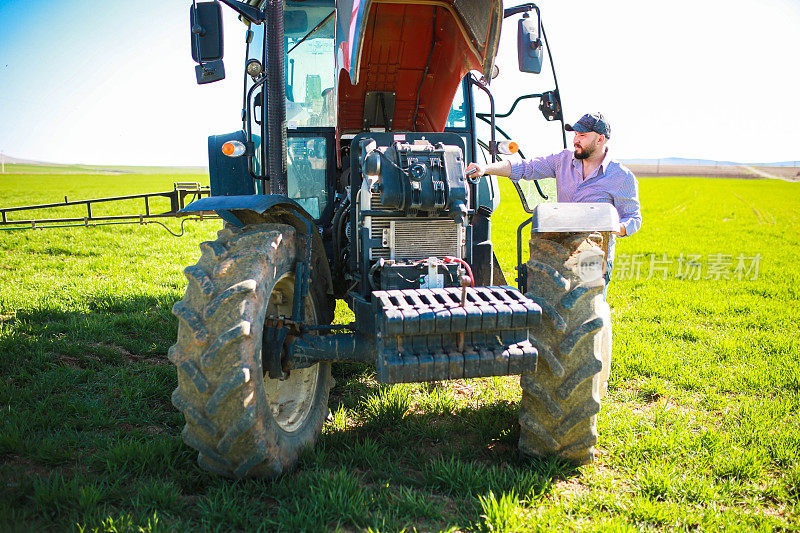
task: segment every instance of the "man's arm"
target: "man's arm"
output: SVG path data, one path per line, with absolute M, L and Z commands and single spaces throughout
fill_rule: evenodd
M 561 153 L 553 154 L 546 156 L 529 159 L 524 159 L 510 165 L 511 167 L 510 179 L 515 182 L 521 179 L 532 180 L 552 178 L 556 177 L 559 162 L 563 152 Z
M 531 180 L 538 179 L 555 178 L 559 159 L 562 154 L 552 154 L 552 155 L 530 159 L 526 159 L 513 163 L 507 160 L 489 164 L 470 163 L 466 169 L 466 173 L 470 175 L 470 170 L 475 169 L 478 175 L 490 174 L 500 176 L 510 177 L 512 181 L 518 181 L 521 179 Z
M 639 199 L 638 182 L 633 174 L 629 172 L 627 178 L 617 193 L 613 195 L 614 204 L 617 209 L 620 216 L 620 230 L 616 233 L 621 236 L 626 236 L 631 235 L 640 229 L 642 222 L 641 209 Z
M 508 177 L 511 173 L 511 165 L 509 161 L 500 161 L 489 164 L 470 163 L 465 170 L 467 175 L 475 174 L 479 176 L 487 174 Z M 474 168 L 475 173 L 471 173 Z

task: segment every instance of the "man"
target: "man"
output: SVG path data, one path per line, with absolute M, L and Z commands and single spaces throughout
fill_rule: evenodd
M 574 150 L 565 150 L 559 153 L 514 163 L 503 161 L 486 165 L 471 163 L 466 170 L 468 175 L 473 168 L 478 175 L 490 174 L 509 177 L 515 182 L 521 179 L 533 179 L 556 178 L 557 200 L 561 202 L 604 202 L 613 204 L 619 213 L 620 225 L 615 234 L 621 236 L 631 235 L 639 229 L 642 221 L 638 193 L 638 182 L 631 171 L 610 157 L 607 146 L 611 133 L 610 125 L 601 113 L 585 114 L 573 125 L 566 124 L 564 130 L 574 132 Z M 612 234 L 609 244 L 607 272 L 605 278 L 608 285 L 613 265 L 615 238 Z

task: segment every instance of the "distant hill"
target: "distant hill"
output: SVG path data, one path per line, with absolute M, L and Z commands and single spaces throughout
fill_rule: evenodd
M 627 165 L 659 165 L 682 166 L 738 166 L 742 165 L 776 167 L 793 167 L 800 166 L 800 159 L 797 161 L 791 161 L 764 163 L 741 163 L 729 161 L 718 161 L 703 159 L 680 158 L 676 157 L 667 157 L 669 158 L 651 159 L 622 159 L 621 162 Z
M 69 166 L 59 164 L 39 161 L 22 159 L 13 157 L 6 154 L 1 154 L 0 159 L 6 164 L 19 164 L 32 165 L 55 166 Z
M 20 165 L 24 166 L 26 172 L 38 173 L 39 168 L 44 172 L 53 172 L 63 168 L 65 173 L 89 173 L 94 172 L 118 174 L 123 173 L 158 172 L 169 172 L 177 170 L 192 171 L 208 171 L 208 166 L 148 166 L 114 165 L 70 164 L 45 162 L 41 161 L 16 158 L 7 154 L 1 154 L 0 161 L 9 166 Z M 6 168 L 6 172 L 9 172 L 9 168 Z

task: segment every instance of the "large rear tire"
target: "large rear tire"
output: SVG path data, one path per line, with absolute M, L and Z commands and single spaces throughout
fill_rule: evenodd
M 603 295 L 604 279 L 598 275 L 599 261 L 604 260 L 600 234 L 576 233 L 540 234 L 530 240 L 530 261 L 526 264 L 527 274 L 526 295 L 543 307 L 542 323 L 531 331 L 532 341 L 539 351 L 539 361 L 535 373 L 521 375 L 522 398 L 520 410 L 520 450 L 526 454 L 538 456 L 557 456 L 576 464 L 585 464 L 593 459 L 597 435 L 596 416 L 600 409 L 603 379 L 607 380 L 607 368 L 610 364 L 610 311 Z M 584 262 L 587 256 L 595 267 L 594 276 Z
M 294 294 L 294 274 L 302 242 L 290 225 L 264 224 L 221 230 L 216 241 L 202 243 L 200 261 L 184 270 L 189 283 L 184 298 L 173 306 L 173 312 L 179 319 L 178 340 L 169 350 L 169 358 L 177 366 L 178 386 L 172 396 L 173 403 L 184 415 L 186 422 L 182 435 L 185 442 L 199 452 L 198 463 L 204 469 L 231 478 L 278 476 L 293 466 L 301 449 L 313 446 L 328 413 L 327 401 L 331 384 L 330 363 L 321 363 L 306 369 L 292 370 L 286 380 L 270 379 L 262 365 L 262 342 L 265 319 L 271 315 L 291 317 Z M 326 316 L 324 296 L 315 294 L 313 282 L 305 307 L 305 322 L 319 323 Z

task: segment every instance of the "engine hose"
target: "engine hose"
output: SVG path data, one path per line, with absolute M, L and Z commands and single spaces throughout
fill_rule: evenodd
M 444 256 L 444 262 L 457 263 L 463 266 L 466 270 L 470 278 L 471 286 L 474 287 L 475 285 L 474 277 L 470 266 L 467 262 L 460 258 L 455 257 L 451 256 Z
M 379 290 L 379 287 L 377 287 L 373 278 L 375 272 L 383 266 L 383 260 L 381 259 L 373 265 L 370 269 L 368 276 L 368 281 L 370 286 L 373 291 Z
M 334 257 L 334 261 L 338 266 L 341 262 L 340 254 L 342 249 L 341 244 L 342 240 L 341 232 L 342 220 L 346 219 L 345 214 L 349 213 L 350 197 L 346 196 L 335 212 L 333 223 L 333 235 Z
M 339 249 L 337 241 L 338 235 L 337 236 L 338 221 L 346 202 L 346 197 L 335 209 L 331 224 L 333 241 L 334 251 L 337 256 Z
M 341 252 L 341 244 L 346 237 L 343 230 L 349 218 L 350 213 L 351 209 L 350 200 L 348 196 L 348 199 L 344 202 L 344 206 L 340 215 L 339 219 L 336 223 L 336 238 L 339 243 L 340 250 Z
M 341 214 L 341 209 L 344 201 L 337 208 L 334 214 L 332 222 L 331 227 L 333 246 L 333 256 L 334 270 L 336 274 L 339 270 L 339 266 L 340 262 L 339 258 L 340 252 L 340 247 L 338 237 L 338 220 Z

